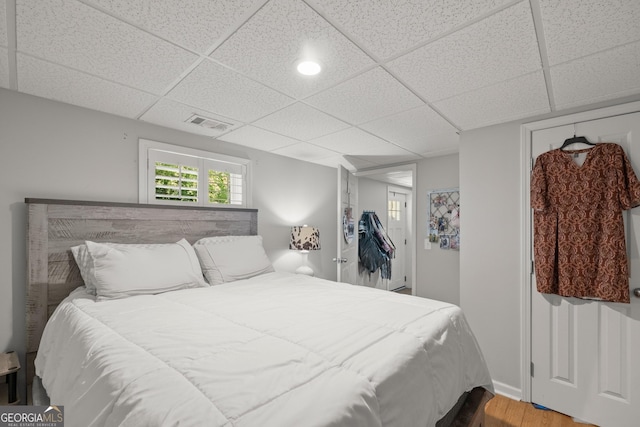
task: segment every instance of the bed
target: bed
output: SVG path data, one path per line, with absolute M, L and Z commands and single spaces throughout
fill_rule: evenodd
M 441 302 L 276 271 L 264 260 L 257 228 L 257 210 L 250 209 L 177 208 L 146 205 L 28 199 L 27 382 L 36 384 L 36 402 L 64 405 L 67 426 L 170 426 L 174 425 L 249 426 L 406 426 L 482 425 L 483 406 L 492 394 L 491 379 L 476 341 L 459 307 Z M 176 250 L 188 253 L 194 247 L 202 272 L 192 285 L 160 291 L 135 291 L 121 283 L 143 283 L 151 270 L 130 268 L 149 262 L 148 247 L 153 251 Z M 84 271 L 71 249 L 84 245 L 101 262 L 112 261 L 113 252 L 122 257 L 104 267 L 119 279 L 99 286 L 95 296 L 85 284 Z M 173 266 L 150 281 L 154 285 L 182 268 Z M 235 263 L 236 253 L 243 253 L 243 263 Z M 255 264 L 248 275 L 246 264 Z

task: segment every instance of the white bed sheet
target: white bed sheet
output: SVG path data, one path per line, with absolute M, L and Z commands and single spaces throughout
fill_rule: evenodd
M 35 364 L 52 404 L 64 405 L 67 426 L 303 426 L 432 426 L 454 405 L 461 393 L 482 385 L 491 390 L 491 380 L 479 347 L 459 307 L 446 303 L 286 273 L 269 273 L 254 278 L 208 288 L 200 288 L 100 302 L 79 288 L 60 304 L 46 326 Z

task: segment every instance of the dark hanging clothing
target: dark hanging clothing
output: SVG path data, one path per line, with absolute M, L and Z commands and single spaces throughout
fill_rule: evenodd
M 395 247 L 378 218 L 375 212 L 364 211 L 360 219 L 358 228 L 359 234 L 359 244 L 358 248 L 359 254 L 359 266 L 360 272 L 366 271 L 370 274 L 375 272 L 379 268 L 383 279 L 391 279 L 391 260 L 395 254 Z
M 572 151 L 557 149 L 544 153 L 537 158 L 531 178 L 531 206 L 534 211 L 534 252 L 537 289 L 542 293 L 550 293 L 570 297 L 592 298 L 609 301 L 629 303 L 628 267 L 622 211 L 640 205 L 640 184 L 622 147 L 613 143 L 599 143 L 592 148 Z M 587 153 L 583 165 L 579 166 L 571 157 L 581 153 Z

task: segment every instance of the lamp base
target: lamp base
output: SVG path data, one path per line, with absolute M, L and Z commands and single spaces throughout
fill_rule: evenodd
M 309 267 L 305 265 L 298 267 L 295 271 L 296 274 L 302 274 L 310 276 L 314 276 L 314 271 Z

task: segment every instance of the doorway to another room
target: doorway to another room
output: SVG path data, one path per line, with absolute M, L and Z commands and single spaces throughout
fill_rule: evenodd
M 416 269 L 415 254 L 416 250 L 414 235 L 415 226 L 414 197 L 414 184 L 416 168 L 415 163 L 380 169 L 362 171 L 355 174 L 358 178 L 358 220 L 364 211 L 374 211 L 395 247 L 394 256 L 391 260 L 391 279 L 382 279 L 379 274 L 358 273 L 357 284 L 392 291 L 416 295 L 415 274 Z

